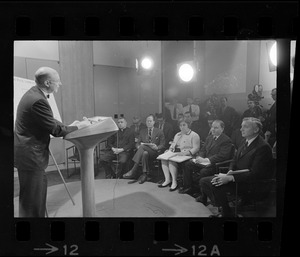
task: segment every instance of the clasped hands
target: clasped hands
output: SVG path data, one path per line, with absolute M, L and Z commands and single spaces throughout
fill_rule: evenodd
M 217 186 L 217 187 L 228 183 L 234 181 L 234 177 L 231 175 L 226 174 L 222 173 L 218 173 L 220 174 L 215 174 L 211 181 L 212 185 Z

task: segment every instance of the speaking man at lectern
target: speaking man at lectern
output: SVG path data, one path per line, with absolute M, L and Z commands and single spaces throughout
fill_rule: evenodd
M 73 131 L 90 125 L 90 121 L 86 120 L 80 121 L 75 121 L 68 126 L 63 124 L 54 118 L 51 108 L 47 100 L 50 93 L 57 92 L 60 85 L 62 85 L 57 71 L 48 67 L 40 67 L 35 74 L 35 83 L 37 84 L 27 91 L 21 99 L 17 110 L 14 135 L 14 157 L 15 165 L 18 170 L 19 181 L 20 185 L 19 204 L 19 217 L 45 217 L 47 188 L 47 180 L 45 170 L 47 168 L 49 159 L 49 152 L 50 134 L 56 137 L 62 137 Z

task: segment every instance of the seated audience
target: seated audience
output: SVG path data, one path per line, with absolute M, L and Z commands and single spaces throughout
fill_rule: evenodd
M 139 135 L 137 145 L 137 151 L 133 157 L 134 165 L 130 171 L 123 175 L 123 178 L 130 179 L 135 179 L 138 174 L 138 168 L 140 161 L 142 164 L 142 170 L 143 174 L 138 178 L 138 182 L 141 184 L 145 182 L 150 171 L 149 168 L 149 162 L 148 164 L 149 159 L 154 159 L 158 156 L 159 152 L 163 150 L 165 146 L 165 139 L 163 131 L 159 129 L 154 127 L 155 122 L 154 119 L 154 115 L 150 114 L 146 120 L 146 124 L 147 128 L 142 130 Z
M 228 101 L 227 97 L 221 97 L 220 100 L 220 106 L 217 113 L 218 119 L 219 119 L 223 121 L 225 125 L 225 128 L 224 133 L 230 138 L 233 131 L 236 127 L 237 126 L 237 122 L 239 122 L 239 116 L 235 109 L 232 107 L 228 105 Z
M 100 162 L 103 167 L 105 171 L 105 178 L 112 178 L 116 177 L 118 178 L 122 177 L 124 170 L 126 164 L 135 145 L 134 138 L 134 134 L 131 129 L 127 127 L 127 123 L 126 118 L 122 117 L 117 120 L 119 130 L 117 133 L 108 138 L 107 143 L 107 149 L 101 150 L 100 157 Z M 116 173 L 115 175 L 112 169 L 112 161 L 117 159 L 118 163 L 116 169 Z
M 183 174 L 183 187 L 179 189 L 179 193 L 193 193 L 192 178 L 193 172 L 197 172 L 197 183 L 203 177 L 214 175 L 216 171 L 215 167 L 215 163 L 227 160 L 231 158 L 230 154 L 232 153 L 232 143 L 230 139 L 224 132 L 224 125 L 223 121 L 219 120 L 215 120 L 212 124 L 211 133 L 206 139 L 204 144 L 195 159 L 190 160 L 185 163 Z M 203 198 L 204 196 L 201 194 L 196 200 Z
M 137 142 L 138 137 L 141 130 L 146 128 L 146 125 L 145 124 L 141 122 L 141 120 L 139 116 L 134 116 L 132 121 L 132 125 L 130 127 L 131 130 L 134 131 L 135 141 Z
M 215 205 L 221 208 L 221 212 L 218 216 L 223 216 L 228 217 L 233 216 L 233 214 L 227 200 L 227 192 L 234 193 L 236 188 L 235 183 L 239 182 L 239 193 L 243 192 L 247 192 L 247 188 L 249 187 L 249 183 L 254 183 L 261 179 L 270 178 L 272 173 L 272 153 L 271 148 L 260 135 L 260 131 L 262 130 L 262 125 L 259 119 L 253 117 L 243 118 L 241 129 L 242 135 L 245 139 L 244 143 L 239 148 L 235 155 L 233 160 L 230 165 L 228 173 L 224 174 L 221 173 L 214 176 L 207 177 L 200 179 L 200 185 L 203 191 L 210 199 L 214 199 Z M 206 204 L 205 200 L 203 203 Z
M 199 118 L 200 113 L 200 109 L 199 106 L 193 103 L 193 99 L 189 97 L 187 99 L 187 104 L 183 109 L 183 113 L 189 112 L 191 115 L 191 117 L 193 121 L 197 121 Z
M 178 152 L 178 155 L 184 155 L 193 156 L 199 151 L 200 145 L 200 140 L 199 135 L 190 129 L 191 120 L 184 118 L 178 122 L 181 132 L 177 133 L 174 138 L 173 142 L 169 149 L 174 152 Z M 173 161 L 165 160 L 161 160 L 163 173 L 165 178 L 164 182 L 157 187 L 166 187 L 171 185 L 170 191 L 175 191 L 178 186 L 177 181 L 177 177 L 178 163 Z
M 174 136 L 173 130 L 173 126 L 170 123 L 166 122 L 164 117 L 162 113 L 160 113 L 156 115 L 156 121 L 154 127 L 161 129 L 163 131 L 165 138 L 165 149 L 168 149 L 170 146 L 170 141 L 172 141 Z

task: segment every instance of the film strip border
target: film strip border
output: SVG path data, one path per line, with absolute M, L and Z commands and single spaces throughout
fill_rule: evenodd
M 298 2 L 257 2 L 235 3 L 218 2 L 208 3 L 171 1 L 162 3 L 89 3 L 32 3 L 17 4 L 12 2 L 0 3 L 1 54 L 7 63 L 1 65 L 1 71 L 13 78 L 12 59 L 13 40 L 42 39 L 69 40 L 138 40 L 142 39 L 165 40 L 254 40 L 273 38 L 296 39 L 298 28 Z M 12 193 L 8 193 L 13 187 L 13 181 L 7 182 L 7 173 L 1 173 L 1 199 L 7 208 L 1 212 L 1 255 L 197 255 L 279 255 L 282 237 L 282 213 L 275 218 L 247 219 L 135 219 L 130 218 L 118 219 L 13 219 Z M 279 70 L 278 81 L 285 81 L 288 68 Z M 3 88 L 3 95 L 11 95 L 11 89 Z M 4 78 L 4 83 L 12 84 L 11 79 Z M 3 154 L 3 159 L 13 159 Z M 282 200 L 284 189 L 280 187 Z M 287 94 L 282 102 L 290 98 Z M 284 207 L 281 201 L 278 208 Z M 14 151 L 5 151 L 8 155 Z M 281 165 L 286 169 L 284 161 Z M 285 48 L 289 49 L 284 41 Z M 284 181 L 285 176 L 281 175 Z
M 178 39 L 182 38 L 205 39 L 240 39 L 285 38 L 296 37 L 298 28 L 297 2 L 259 2 L 226 2 L 222 1 L 209 3 L 173 1 L 171 5 L 168 1 L 161 3 L 154 2 L 120 3 L 101 4 L 93 2 L 88 4 L 80 3 L 46 3 L 16 4 L 2 4 L 2 15 L 1 19 L 9 22 L 2 23 L 1 30 L 5 35 L 10 35 L 15 39 L 25 39 L 29 37 L 66 39 L 74 37 L 90 39 L 97 38 L 113 39 L 117 38 L 121 40 L 132 39 L 136 40 L 147 37 L 147 39 Z M 12 7 L 14 11 L 11 16 Z
M 144 219 L 133 219 L 117 220 L 110 219 L 92 220 L 56 219 L 54 220 L 37 220 L 33 222 L 22 220 L 15 222 L 15 230 L 13 242 L 17 242 L 18 248 L 13 249 L 13 252 L 5 252 L 8 254 L 21 255 L 25 253 L 32 255 L 42 254 L 65 255 L 115 255 L 119 256 L 126 255 L 136 255 L 140 256 L 148 254 L 153 255 L 187 255 L 191 256 L 200 255 L 262 255 L 276 255 L 279 250 L 279 245 L 274 242 L 275 235 L 280 232 L 280 228 L 274 223 L 269 220 L 249 220 L 245 221 L 223 220 L 218 219 L 201 221 L 197 220 L 171 219 L 167 220 L 163 219 L 154 220 Z

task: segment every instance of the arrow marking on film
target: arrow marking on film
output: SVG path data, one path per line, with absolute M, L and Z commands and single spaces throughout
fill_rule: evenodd
M 179 248 L 175 249 L 162 249 L 162 251 L 172 251 L 176 252 L 175 255 L 178 255 L 184 253 L 188 251 L 187 249 L 179 245 L 175 244 L 174 245 Z
M 47 246 L 51 248 L 34 248 L 34 250 L 43 251 L 49 251 L 45 253 L 47 254 L 45 255 L 50 254 L 54 252 L 60 250 L 56 247 L 46 243 Z

